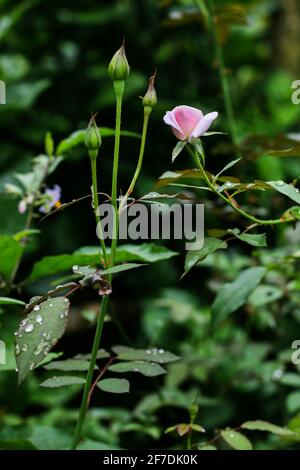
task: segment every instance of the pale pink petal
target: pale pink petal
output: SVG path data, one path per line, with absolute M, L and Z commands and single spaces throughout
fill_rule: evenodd
M 172 113 L 174 112 L 172 111 L 168 111 L 165 115 L 163 119 L 165 123 L 171 126 L 174 133 L 176 137 L 180 140 L 186 140 L 186 138 L 182 131 L 181 130 L 177 122 L 176 123 L 176 119 Z
M 177 106 L 172 112 L 172 116 L 174 121 L 174 117 L 181 131 L 185 136 L 186 139 L 188 139 L 196 126 L 198 125 L 199 121 L 203 118 L 203 114 L 201 110 L 185 105 L 181 105 L 183 106 Z
M 171 111 L 167 111 L 163 119 L 165 123 L 176 129 L 180 132 L 181 132 L 181 130 L 176 120 Z
M 197 138 L 204 134 L 209 128 L 214 120 L 218 117 L 218 112 L 211 112 L 203 117 L 199 122 L 190 135 L 190 139 L 195 138 Z
M 183 141 L 187 140 L 186 136 L 180 131 L 173 127 L 172 130 L 174 134 L 178 139 Z

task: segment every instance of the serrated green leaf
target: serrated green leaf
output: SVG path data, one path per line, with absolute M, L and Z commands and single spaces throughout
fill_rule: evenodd
M 266 268 L 262 267 L 251 267 L 241 272 L 234 281 L 223 285 L 220 289 L 212 305 L 212 324 L 215 326 L 226 319 L 229 315 L 235 311 L 245 303 L 253 290 L 254 290 L 262 279 L 266 272 Z
M 24 248 L 21 244 L 12 237 L 4 235 L 0 235 L 0 274 L 7 280 L 9 279 L 19 259 L 22 255 Z
M 127 263 L 126 263 L 118 265 L 105 269 L 101 270 L 101 274 L 114 274 L 133 269 L 147 265 L 145 264 Z
M 284 181 L 280 180 L 276 181 L 267 181 L 266 183 L 270 186 L 275 190 L 288 197 L 292 200 L 300 204 L 300 196 L 299 189 L 295 188 L 293 185 L 285 183 Z
M 20 300 L 6 297 L 0 297 L 0 305 L 17 305 L 24 306 L 25 304 L 25 302 L 21 301 Z
M 162 363 L 167 363 L 176 361 L 180 359 L 179 357 L 169 352 L 162 349 L 153 348 L 151 349 L 136 349 L 124 346 L 115 346 L 111 349 L 117 354 L 118 359 L 128 361 L 134 360 L 149 361 L 164 364 Z
M 103 349 L 99 349 L 97 353 L 97 359 L 102 359 L 110 357 L 110 354 L 106 351 Z M 74 357 L 74 359 L 86 360 L 90 360 L 91 358 L 91 354 L 89 353 L 87 354 L 79 354 Z
M 13 237 L 18 242 L 32 235 L 36 235 L 41 233 L 41 231 L 36 229 L 26 229 L 28 230 L 23 230 L 19 232 L 14 234 Z
M 55 297 L 41 303 L 34 308 L 21 323 L 15 337 L 15 354 L 18 371 L 18 379 L 20 384 L 24 380 L 28 372 L 33 369 L 41 362 L 63 334 L 66 327 L 69 308 L 70 305 L 69 300 L 63 297 Z
M 52 256 L 47 256 L 43 258 L 35 264 L 29 278 L 29 281 L 34 281 L 38 279 L 72 269 L 73 266 L 88 266 L 98 264 L 100 263 L 100 253 L 99 247 L 90 246 L 92 247 L 84 247 L 76 251 L 72 254 L 67 254 Z M 178 254 L 177 253 L 166 248 L 152 243 L 146 243 L 139 245 L 121 245 L 117 248 L 117 252 L 115 261 L 117 264 L 125 262 L 138 261 L 149 263 L 166 260 Z M 111 254 L 109 248 L 107 251 L 108 255 Z
M 166 370 L 157 363 L 152 363 L 140 361 L 133 361 L 129 362 L 122 362 L 115 364 L 111 365 L 109 368 L 110 371 L 122 373 L 130 372 L 134 372 L 139 373 L 145 376 L 152 377 L 164 374 L 166 373 Z
M 300 392 L 298 391 L 290 393 L 287 397 L 286 402 L 287 409 L 289 413 L 294 413 L 299 410 L 300 410 Z
M 258 307 L 275 301 L 282 297 L 284 293 L 283 289 L 280 288 L 275 286 L 269 285 L 267 285 L 263 284 L 265 285 L 260 285 L 256 287 L 252 293 L 250 295 L 248 300 L 251 305 Z
M 221 431 L 221 435 L 225 442 L 231 447 L 236 450 L 252 450 L 252 445 L 248 438 L 239 432 L 229 429 L 227 430 L 223 430 Z
M 260 234 L 256 234 L 240 233 L 239 229 L 228 229 L 228 233 L 230 233 L 240 240 L 245 242 L 252 246 L 257 247 L 265 247 L 267 246 L 266 239 L 266 234 L 264 233 Z
M 56 155 L 61 155 L 66 153 L 70 151 L 79 145 L 82 145 L 84 142 L 86 131 L 84 128 L 83 130 L 79 130 L 74 132 L 69 136 L 61 141 L 58 145 L 56 151 Z M 105 128 L 99 128 L 100 133 L 102 137 L 110 137 L 115 135 L 115 129 Z M 121 133 L 124 137 L 140 138 L 140 135 L 134 132 L 122 130 Z
M 180 153 L 181 153 L 185 146 L 187 142 L 183 141 L 178 141 L 172 152 L 172 163 L 173 163 Z
M 280 383 L 284 385 L 295 387 L 300 387 L 300 374 L 292 373 L 285 373 L 280 380 Z
M 214 178 L 214 179 L 212 180 L 217 181 L 219 177 L 221 174 L 229 169 L 239 162 L 241 159 L 241 157 L 232 161 L 226 165 L 225 166 Z
M 75 371 L 87 371 L 89 368 L 90 362 L 86 360 L 78 359 L 67 359 L 69 360 L 54 361 L 44 366 L 45 369 L 50 370 Z
M 85 379 L 81 377 L 67 376 L 60 376 L 58 377 L 53 377 L 46 380 L 40 384 L 42 387 L 55 388 L 72 385 L 78 385 L 83 384 L 85 383 Z
M 186 275 L 191 269 L 203 260 L 210 254 L 220 249 L 224 249 L 228 246 L 226 242 L 217 238 L 207 237 L 204 240 L 204 246 L 199 250 L 192 250 L 187 253 L 185 261 L 185 269 L 184 273 L 182 277 Z
M 118 379 L 113 378 L 109 379 L 104 379 L 98 382 L 97 385 L 99 389 L 105 392 L 120 394 L 118 393 L 129 393 L 130 385 L 128 380 L 124 379 Z
M 255 420 L 253 421 L 248 421 L 242 424 L 241 428 L 250 430 L 259 431 L 265 431 L 281 436 L 293 436 L 294 432 L 286 428 L 281 427 L 262 420 Z

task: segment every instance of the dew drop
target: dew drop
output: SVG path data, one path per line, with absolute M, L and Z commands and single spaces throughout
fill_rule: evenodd
M 74 265 L 72 268 L 73 271 L 78 271 L 79 267 L 78 265 Z
M 284 181 L 280 180 L 276 182 L 276 185 L 279 186 L 283 186 L 285 184 Z
M 281 379 L 283 375 L 283 371 L 280 369 L 278 369 L 274 371 L 272 375 L 273 379 L 278 380 L 280 380 Z
M 43 319 L 41 315 L 36 315 L 35 319 L 37 323 L 41 325 L 43 323 Z
M 15 372 L 18 372 L 20 370 L 17 368 L 15 368 Z
M 24 326 L 24 331 L 27 333 L 29 333 L 33 331 L 34 329 L 34 324 L 30 322 L 31 323 L 26 324 L 25 328 Z
M 18 343 L 17 345 L 16 343 L 15 348 L 15 354 L 16 356 L 20 354 L 21 351 Z
M 147 350 L 146 352 L 147 354 L 151 354 L 151 350 Z
M 29 367 L 29 370 L 33 370 L 35 368 L 36 364 L 35 363 L 31 363 Z
M 159 349 L 158 353 L 159 351 L 159 354 L 163 354 L 164 352 L 164 350 L 163 349 Z
M 51 303 L 50 302 L 49 307 L 53 307 L 53 303 Z
M 21 348 L 22 351 L 25 352 L 29 349 L 28 348 L 27 344 L 23 344 Z
M 40 310 L 40 306 L 38 305 L 37 305 L 32 309 L 35 311 L 39 311 Z
M 135 371 L 133 372 L 137 372 L 141 371 L 137 368 L 132 369 Z

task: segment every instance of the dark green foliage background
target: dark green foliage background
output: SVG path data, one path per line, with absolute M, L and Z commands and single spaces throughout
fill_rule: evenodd
M 274 371 L 299 372 L 285 357 L 289 357 L 291 344 L 299 335 L 300 325 L 299 294 L 299 260 L 290 265 L 284 257 L 299 247 L 299 229 L 267 229 L 268 250 L 258 250 L 236 241 L 219 257 L 211 258 L 180 281 L 184 263 L 183 245 L 172 240 L 167 246 L 182 253 L 177 257 L 118 277 L 114 285 L 113 308 L 131 345 L 136 347 L 159 346 L 183 357 L 182 361 L 169 367 L 170 373 L 166 378 L 153 380 L 132 376 L 131 394 L 120 398 L 98 392 L 94 399 L 95 412 L 86 428 L 86 436 L 106 448 L 118 446 L 127 448 L 185 446 L 179 439 L 162 434 L 167 427 L 188 420 L 188 407 L 197 396 L 200 408 L 198 420 L 213 437 L 213 430 L 222 426 L 237 426 L 247 419 L 266 419 L 280 425 L 292 424 L 299 437 L 292 443 L 262 434 L 254 435 L 257 448 L 297 447 L 300 434 L 300 391 L 280 384 L 274 378 Z M 39 0 L 0 0 L 0 79 L 7 83 L 7 104 L 0 107 L 1 146 L 0 151 L 0 234 L 13 234 L 24 226 L 24 217 L 17 212 L 17 202 L 4 194 L 4 183 L 14 182 L 13 173 L 29 170 L 31 158 L 44 151 L 44 133 L 50 130 L 56 143 L 74 131 L 85 127 L 92 112 L 97 112 L 99 126 L 114 127 L 114 96 L 111 82 L 107 75 L 107 65 L 124 37 L 131 73 L 127 83 L 123 112 L 123 129 L 141 132 L 142 106 L 139 96 L 145 94 L 149 76 L 158 68 L 157 83 L 158 105 L 152 113 L 143 170 L 135 191 L 139 196 L 152 190 L 158 176 L 171 168 L 171 152 L 176 140 L 162 120 L 165 112 L 180 104 L 195 106 L 207 112 L 218 110 L 220 115 L 214 126 L 215 130 L 229 132 L 211 38 L 193 0 L 172 1 L 142 0 L 138 1 L 54 0 L 50 2 Z M 286 52 L 299 50 L 299 42 L 288 34 L 288 46 L 281 41 L 283 23 L 288 20 L 293 1 L 247 0 L 238 4 L 248 15 L 248 24 L 230 25 L 224 48 L 237 124 L 242 138 L 252 135 L 262 136 L 263 147 L 270 140 L 276 145 L 278 135 L 299 130 L 300 107 L 291 103 L 291 83 L 300 78 L 299 65 Z M 18 389 L 14 372 L 0 374 L 0 439 L 21 439 L 38 434 L 44 425 L 45 443 L 39 444 L 41 448 L 66 446 L 73 427 L 80 396 L 77 386 L 59 390 L 40 389 L 38 377 L 46 374 L 40 370 Z M 298 281 L 298 288 L 261 307 L 251 305 L 242 309 L 213 336 L 208 326 L 209 308 L 220 286 L 234 279 L 242 269 L 256 262 L 273 261 L 272 254 L 284 260 L 276 278 L 267 281 L 284 290 L 290 281 Z M 18 275 L 20 280 L 29 273 L 33 262 L 46 255 L 70 253 L 81 246 L 96 244 L 94 221 L 89 203 L 83 202 L 39 224 L 42 234 L 31 242 Z M 245 181 L 282 179 L 289 182 L 299 177 L 299 158 L 264 156 L 263 150 L 255 156 L 245 145 L 242 162 L 231 173 Z M 63 202 L 90 193 L 89 159 L 81 146 L 70 154 L 48 181 L 48 186 L 61 185 Z M 73 297 L 74 319 L 64 339 L 56 346 L 56 351 L 64 350 L 67 357 L 90 350 L 93 332 L 78 313 L 90 306 L 91 295 L 83 293 Z M 219 170 L 237 155 L 228 136 L 214 136 L 206 140 L 209 171 Z M 120 165 L 120 189 L 126 190 L 137 160 L 139 141 L 123 138 Z M 284 198 L 269 193 L 242 199 L 250 208 L 261 206 L 270 217 L 279 216 L 290 206 Z M 113 139 L 105 138 L 99 159 L 99 179 L 102 191 L 110 191 Z M 215 214 L 207 203 L 206 228 L 233 228 L 244 222 L 221 211 Z M 105 325 L 103 347 L 126 342 L 121 331 L 112 321 Z M 2 330 L 10 330 L 20 315 L 10 306 L 0 317 Z M 48 286 L 40 282 L 26 287 L 23 297 L 27 300 Z M 181 154 L 174 165 L 176 169 L 192 168 L 187 155 Z M 296 393 L 293 406 L 287 404 L 287 395 Z M 215 2 L 219 8 L 230 3 L 224 0 Z M 59 441 L 53 428 L 64 434 Z M 197 201 L 204 202 L 204 194 L 199 192 Z M 149 400 L 143 406 L 135 407 L 142 400 Z

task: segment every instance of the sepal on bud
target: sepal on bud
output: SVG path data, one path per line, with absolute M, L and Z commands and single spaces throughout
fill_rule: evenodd
M 122 81 L 126 79 L 129 75 L 130 71 L 130 68 L 125 53 L 124 40 L 123 43 L 119 50 L 115 53 L 108 67 L 108 73 L 112 80 L 117 81 Z

